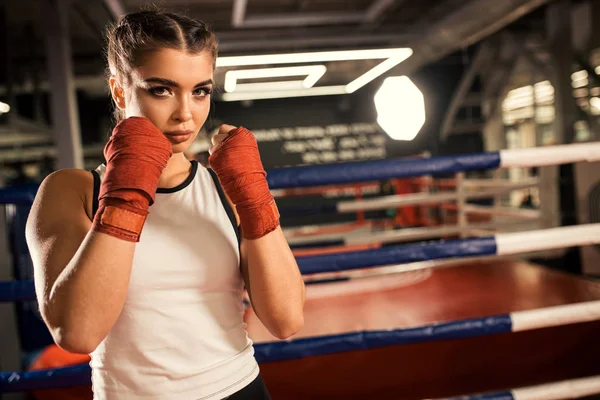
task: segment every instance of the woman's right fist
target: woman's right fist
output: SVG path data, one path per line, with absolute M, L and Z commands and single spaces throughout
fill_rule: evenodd
M 172 145 L 164 135 L 150 120 L 140 117 L 131 117 L 118 123 L 105 147 L 104 152 L 106 163 L 106 169 L 99 193 L 99 207 L 92 225 L 92 229 L 124 240 L 138 242 L 148 213 L 148 209 L 154 202 L 159 179 L 172 153 Z
M 113 130 L 112 135 L 105 147 L 104 152 L 107 167 L 105 177 L 100 194 L 100 198 L 107 196 L 111 197 L 111 192 L 131 189 L 140 190 L 144 192 L 152 205 L 154 200 L 159 178 L 168 161 L 172 155 L 172 146 L 170 142 L 158 128 L 147 118 L 139 117 L 131 117 L 119 122 Z

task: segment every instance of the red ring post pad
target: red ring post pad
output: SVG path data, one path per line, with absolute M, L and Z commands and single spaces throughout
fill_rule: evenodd
M 402 178 L 451 173 L 474 170 L 494 169 L 500 167 L 501 161 L 500 152 L 481 153 L 414 159 L 365 161 L 349 163 L 343 163 L 330 165 L 297 167 L 276 169 L 267 171 L 267 179 L 270 189 L 278 189 L 337 184 L 372 181 L 396 178 Z
M 448 258 L 493 255 L 497 254 L 497 248 L 495 236 L 472 238 L 454 240 L 391 246 L 377 249 L 309 256 L 298 256 L 296 260 L 302 274 L 308 274 L 343 271 L 368 267 L 423 261 Z

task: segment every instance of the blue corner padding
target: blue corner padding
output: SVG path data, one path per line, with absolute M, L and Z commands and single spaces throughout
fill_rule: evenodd
M 498 392 L 485 394 L 471 395 L 456 397 L 447 400 L 515 400 L 514 396 L 513 396 L 512 392 L 508 391 L 504 391 L 502 392 Z
M 440 241 L 393 246 L 377 249 L 321 255 L 296 257 L 296 259 L 302 273 L 309 274 L 327 272 L 334 272 L 369 267 L 432 260 L 446 258 L 476 256 L 495 255 L 497 250 L 495 238 L 491 237 L 472 238 L 449 241 Z
M 87 363 L 79 365 L 38 371 L 22 372 L 14 372 L 0 373 L 0 393 L 11 392 L 16 392 L 63 387 L 69 387 L 87 385 L 91 385 L 91 368 Z
M 0 303 L 5 302 L 27 301 L 31 301 L 36 300 L 36 295 L 33 281 L 28 280 L 26 281 L 0 281 Z
M 401 178 L 443 174 L 474 170 L 493 169 L 500 167 L 500 152 L 491 152 L 416 159 L 384 160 L 316 166 L 311 166 L 275 169 L 267 171 L 267 180 L 270 188 L 275 189 L 312 186 L 381 180 L 395 178 Z
M 365 331 L 343 334 L 276 342 L 255 344 L 255 352 L 258 362 L 272 362 L 357 350 L 364 350 L 386 346 L 424 342 L 482 336 L 513 331 L 510 315 L 500 315 L 486 318 L 479 318 L 424 326 L 415 328 L 386 331 Z
M 22 185 L 24 186 L 1 188 L 0 191 L 0 204 L 21 204 L 30 205 L 34 201 L 39 185 L 35 184 Z
M 394 345 L 472 337 L 511 332 L 512 324 L 509 314 L 484 318 L 479 318 L 431 325 L 415 328 L 386 331 L 368 331 L 268 343 L 255 344 L 255 356 L 259 363 L 273 362 L 357 350 L 362 350 Z M 57 387 L 87 385 L 91 384 L 91 371 L 88 364 L 47 370 L 18 373 L 14 372 L 0 373 L 0 393 L 24 391 Z

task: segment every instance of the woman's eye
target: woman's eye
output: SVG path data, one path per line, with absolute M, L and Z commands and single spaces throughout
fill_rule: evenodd
M 199 88 L 194 91 L 194 95 L 203 97 L 211 94 L 211 89 L 209 88 Z
M 148 91 L 153 95 L 163 97 L 169 94 L 168 89 L 164 87 L 153 87 L 148 89 Z

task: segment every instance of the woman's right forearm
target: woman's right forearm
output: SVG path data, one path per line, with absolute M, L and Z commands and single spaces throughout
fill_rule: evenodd
M 46 317 L 52 327 L 54 339 L 69 352 L 91 353 L 108 333 L 120 314 L 126 298 L 130 277 L 135 246 L 134 242 L 122 240 L 106 234 L 90 231 L 74 256 L 55 281 L 46 304 Z

